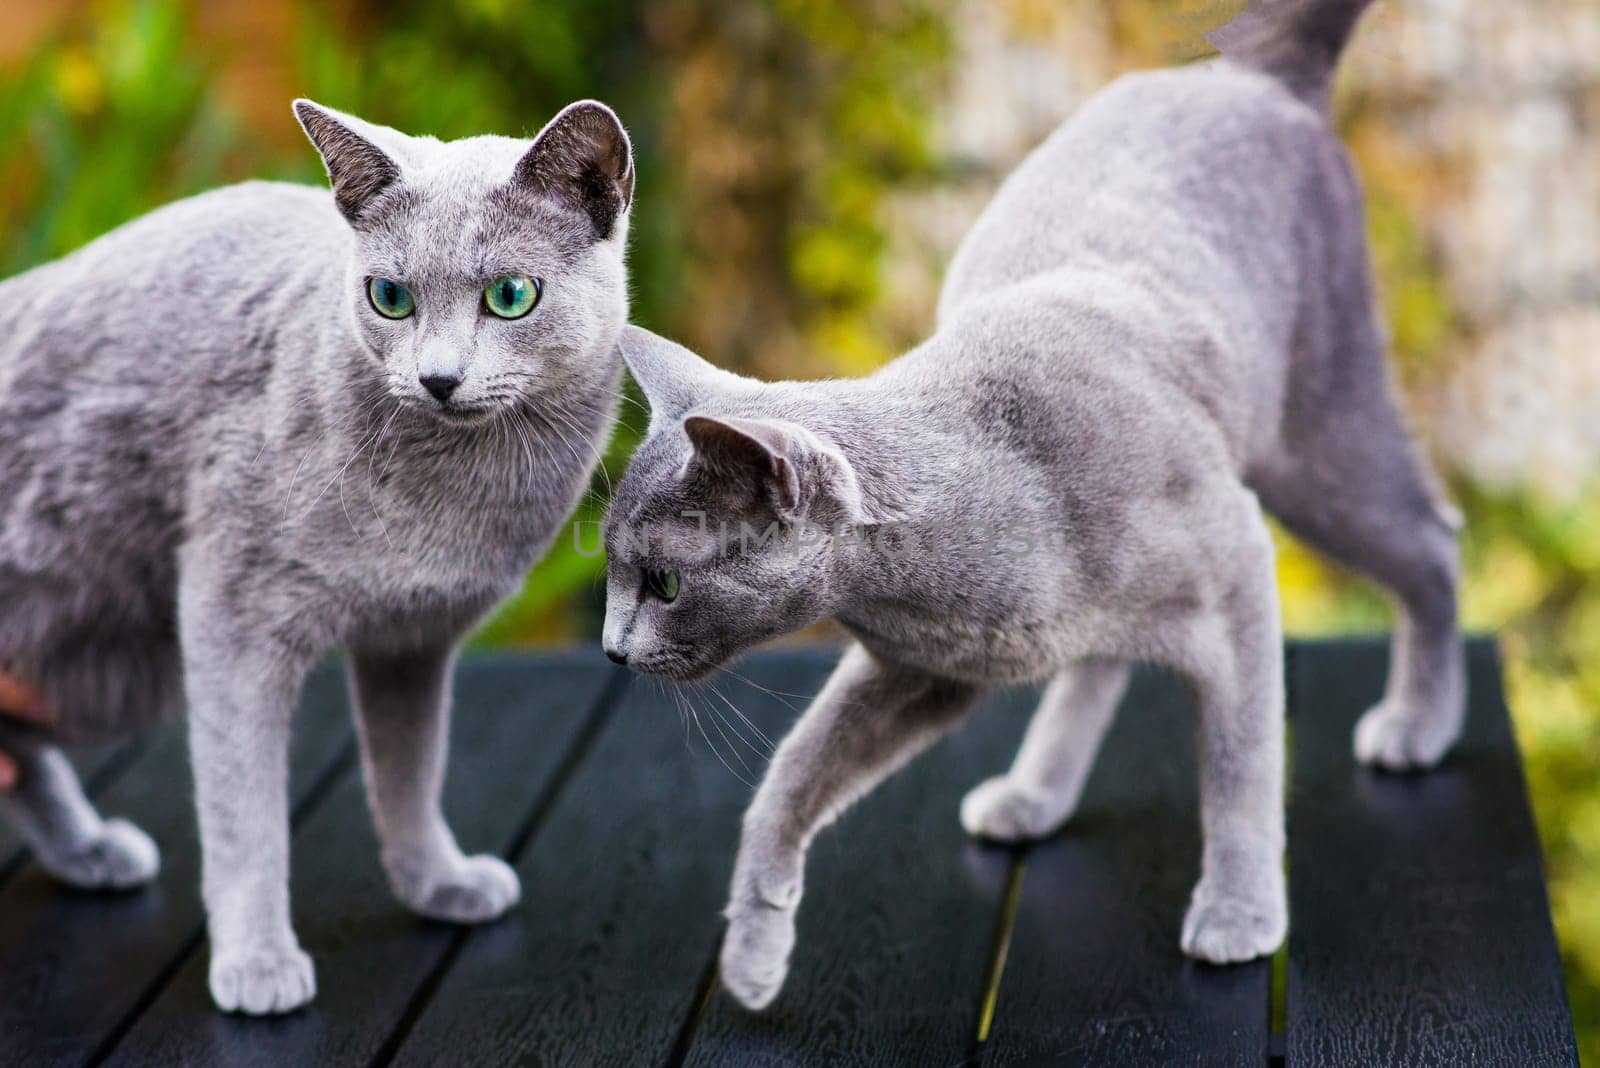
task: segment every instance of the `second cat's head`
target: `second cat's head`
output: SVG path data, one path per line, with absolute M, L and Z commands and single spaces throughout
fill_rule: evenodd
M 719 370 L 682 347 L 634 327 L 626 327 L 621 342 L 622 356 L 651 403 L 651 427 L 614 492 L 606 524 L 607 608 L 603 640 L 608 655 L 641 671 L 679 679 L 701 678 L 754 644 L 824 619 L 840 608 L 841 562 L 852 550 L 841 544 L 883 518 L 866 501 L 852 465 L 823 427 L 826 383 L 760 383 Z
M 300 99 L 294 112 L 326 165 L 336 205 L 355 235 L 345 283 L 356 332 L 389 393 L 399 402 L 446 420 L 468 422 L 594 379 L 614 357 L 610 342 L 626 317 L 625 241 L 635 176 L 628 137 L 612 110 L 594 101 L 575 102 L 560 113 L 531 141 L 486 135 L 452 142 L 409 136 Z

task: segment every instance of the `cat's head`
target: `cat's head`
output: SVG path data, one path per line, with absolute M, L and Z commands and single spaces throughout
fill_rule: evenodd
M 874 521 L 853 468 L 837 444 L 816 428 L 816 396 L 799 383 L 764 384 L 719 370 L 682 347 L 634 327 L 626 327 L 620 343 L 623 358 L 651 405 L 650 429 L 614 492 L 607 520 L 607 609 L 603 640 L 607 654 L 644 672 L 682 679 L 701 678 L 748 647 L 832 615 L 840 606 L 839 566 L 846 552 L 839 543 Z
M 463 423 L 596 377 L 596 360 L 613 361 L 612 340 L 626 317 L 625 241 L 634 181 L 630 142 L 615 114 L 603 104 L 587 100 L 567 106 L 531 141 L 485 136 L 444 143 L 430 137 L 413 137 L 299 99 L 294 113 L 326 165 L 336 205 L 355 235 L 345 283 L 356 332 L 389 391 L 405 404 Z

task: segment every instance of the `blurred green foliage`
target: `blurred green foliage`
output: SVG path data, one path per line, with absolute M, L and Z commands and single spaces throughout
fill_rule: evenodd
M 0 182 L 4 197 L 5 238 L 0 263 L 7 274 L 68 252 L 136 214 L 216 182 L 221 158 L 237 132 L 207 93 L 206 71 L 194 57 L 182 9 L 167 3 L 142 3 L 109 9 L 93 35 L 60 35 L 38 50 L 19 71 L 7 72 L 0 90 Z
M 195 6 L 170 0 L 103 0 L 89 19 L 58 19 L 23 60 L 0 71 L 0 269 L 9 274 L 66 252 L 148 208 L 227 180 L 264 176 L 321 182 L 316 156 L 293 134 L 287 99 L 296 93 L 416 133 L 450 138 L 488 131 L 529 135 L 565 102 L 588 95 L 610 101 L 630 124 L 641 174 L 630 249 L 635 321 L 678 336 L 729 363 L 768 374 L 860 373 L 915 338 L 885 314 L 886 202 L 901 188 L 938 183 L 943 167 L 932 131 L 956 32 L 948 0 L 855 4 L 840 0 L 665 0 L 600 4 L 587 0 L 394 0 L 383 5 L 256 1 L 287 12 L 283 96 L 258 113 L 280 115 L 278 127 L 251 126 L 218 88 L 231 58 L 199 39 Z M 1533 490 L 1491 491 L 1457 478 L 1450 488 L 1467 515 L 1465 621 L 1501 633 L 1508 656 L 1508 683 L 1547 856 L 1552 897 L 1585 1057 L 1600 1060 L 1600 575 L 1600 484 L 1570 500 L 1547 500 Z M 1403 383 L 1446 374 L 1463 333 L 1435 260 L 1412 218 L 1431 193 L 1369 102 L 1342 116 L 1367 187 L 1372 244 Z M 529 577 L 525 589 L 479 636 L 488 645 L 569 639 L 598 630 L 600 566 L 567 533 Z M 1313 634 L 1388 626 L 1388 609 L 1372 588 L 1332 571 L 1283 537 L 1280 572 L 1288 629 Z M 638 438 L 637 397 L 576 520 L 593 525 L 602 515 L 606 489 Z M 1152 2 L 1105 9 L 1123 49 L 1153 48 Z M 1019 1 L 1024 21 L 1047 22 L 1054 11 Z

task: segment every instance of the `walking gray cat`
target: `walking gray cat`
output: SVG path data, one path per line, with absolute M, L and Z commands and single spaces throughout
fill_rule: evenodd
M 494 919 L 519 898 L 515 873 L 495 856 L 463 856 L 440 812 L 452 664 L 461 637 L 515 586 L 579 500 L 612 424 L 621 368 L 615 345 L 626 316 L 624 249 L 634 176 L 628 137 L 609 108 L 585 101 L 566 108 L 533 140 L 412 138 L 300 100 L 295 113 L 325 160 L 333 191 L 255 182 L 198 196 L 138 219 L 72 255 L 0 284 L 0 667 L 31 684 L 55 718 L 58 739 L 13 732 L 0 741 L 23 761 L 21 785 L 3 806 L 46 868 L 79 887 L 132 886 L 155 875 L 156 846 L 133 825 L 97 816 L 54 742 L 143 728 L 172 710 L 186 690 L 212 956 L 210 990 L 220 1008 L 254 1013 L 287 1012 L 314 996 L 313 970 L 289 923 L 286 745 L 298 688 L 308 667 L 331 647 L 347 647 L 368 793 L 392 887 L 417 912 L 462 923 Z
M 777 751 L 747 814 L 732 884 L 721 976 L 747 1007 L 766 1006 L 785 980 L 808 844 L 841 810 L 965 718 L 987 686 L 1050 679 L 1012 770 L 968 794 L 960 815 L 970 833 L 1006 841 L 1048 835 L 1070 817 L 1135 659 L 1169 664 L 1193 687 L 1199 723 L 1203 866 L 1180 936 L 1185 953 L 1219 964 L 1270 954 L 1285 936 L 1282 644 L 1265 506 L 1308 543 L 1388 587 L 1401 609 L 1387 696 L 1360 721 L 1354 746 L 1362 762 L 1396 770 L 1435 764 L 1458 734 L 1465 694 L 1456 619 L 1456 521 L 1435 496 L 1389 396 L 1356 181 L 1326 114 L 1331 70 L 1364 2 L 1332 0 L 1257 8 L 1217 35 L 1224 59 L 1123 78 L 1090 100 L 1010 176 L 958 251 L 944 286 L 936 334 L 865 380 L 762 384 L 719 371 L 683 349 L 639 331 L 624 332 L 623 355 L 652 403 L 651 432 L 619 487 L 608 522 L 607 652 L 647 673 L 697 678 L 756 642 L 832 616 L 857 638 L 824 689 Z

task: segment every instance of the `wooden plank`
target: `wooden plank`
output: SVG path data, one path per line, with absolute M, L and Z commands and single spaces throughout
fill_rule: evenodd
M 517 865 L 524 887 L 524 905 L 508 920 L 472 935 L 398 1052 L 397 1064 L 430 1066 L 451 1063 L 575 1065 L 653 1064 L 665 1059 L 692 1008 L 722 928 L 721 917 L 740 815 L 751 791 L 698 740 L 688 741 L 687 726 L 661 686 L 635 679 L 599 739 Z M 835 656 L 801 651 L 752 658 L 737 670 L 769 690 L 808 696 L 816 690 Z M 772 738 L 795 713 L 780 698 L 720 676 L 717 686 Z M 730 762 L 729 748 L 709 719 L 713 705 L 732 715 L 715 697 L 703 692 L 692 697 L 707 730 Z
M 1289 836 L 1292 928 L 1288 962 L 1287 1057 L 1295 1065 L 1572 1065 L 1578 1061 L 1544 886 L 1541 860 L 1516 747 L 1502 698 L 1497 656 L 1492 643 L 1475 640 L 1469 650 L 1471 697 L 1464 739 L 1441 767 L 1427 774 L 1400 776 L 1370 771 L 1353 763 L 1350 739 L 1356 717 L 1381 695 L 1387 659 L 1381 643 L 1356 641 L 1309 646 L 1299 658 L 1292 689 L 1297 696 L 1293 738 L 1294 775 Z
M 132 818 L 156 840 L 163 853 L 163 869 L 154 886 L 127 893 L 83 893 L 60 886 L 32 864 L 0 891 L 0 1035 L 5 1036 L 5 1062 L 11 1066 L 81 1064 L 136 1011 L 167 970 L 199 944 L 203 929 L 193 797 L 185 737 L 176 724 L 155 732 L 136 761 L 97 799 L 105 812 Z M 348 758 L 349 728 L 339 681 L 332 671 L 323 669 L 308 682 L 292 750 L 293 797 L 303 801 Z
M 1015 925 L 985 1058 L 987 1064 L 1264 1064 L 1267 1056 L 1270 966 L 1266 961 L 1223 968 L 1187 960 L 1177 947 L 1181 923 L 1199 867 L 1198 791 L 1192 708 L 1179 682 L 1168 673 L 1140 668 L 1136 673 L 1088 782 L 1079 811 L 1058 836 L 1027 850 Z
M 955 1065 L 973 1054 L 990 957 L 1011 854 L 972 843 L 959 825 L 958 810 L 964 792 L 1007 764 L 1036 694 L 1013 691 L 992 696 L 963 729 L 917 758 L 820 835 L 808 859 L 805 897 L 798 915 L 798 935 L 787 984 L 776 1002 L 761 1014 L 750 1014 L 719 990 L 695 1034 L 688 1065 L 758 1066 L 794 1064 L 803 1051 L 805 1062 L 838 1065 Z
M 266 1021 L 215 1014 L 207 993 L 208 954 L 195 952 L 116 1049 L 111 1064 L 362 1065 L 373 1063 L 419 991 L 465 929 L 417 918 L 394 900 L 382 872 L 360 777 L 350 774 L 297 831 L 294 841 L 293 902 L 297 932 L 317 965 L 319 992 L 311 1007 L 286 1017 Z M 606 714 L 603 695 L 620 672 L 596 653 L 536 660 L 524 657 L 471 657 L 458 673 L 445 807 L 464 851 L 506 854 L 590 724 Z

